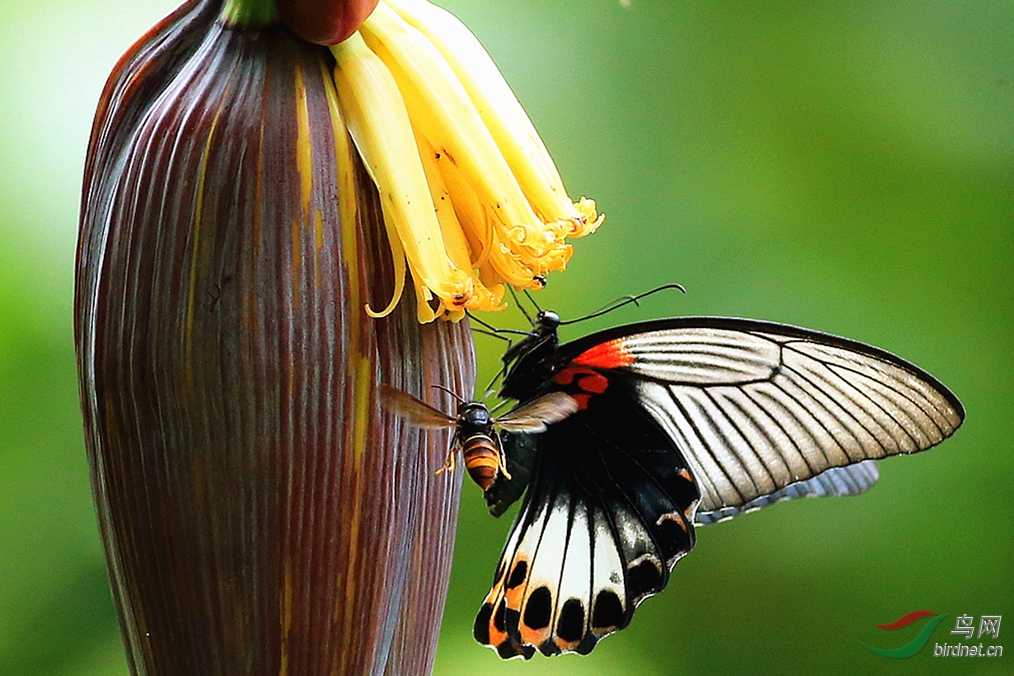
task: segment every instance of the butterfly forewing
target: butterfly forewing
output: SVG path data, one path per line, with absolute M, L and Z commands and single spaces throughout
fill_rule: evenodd
M 743 505 L 831 469 L 870 459 L 925 450 L 953 434 L 963 419 L 963 410 L 954 395 L 930 375 L 915 366 L 877 348 L 814 331 L 758 321 L 715 318 L 685 318 L 625 327 L 629 334 L 611 339 L 613 352 L 623 358 L 604 363 L 615 377 L 634 379 L 642 404 L 685 449 L 694 475 L 701 479 L 702 512 Z M 589 359 L 582 356 L 599 348 L 594 336 L 561 348 L 562 355 L 574 350 L 573 364 Z M 581 350 L 586 340 L 592 347 Z

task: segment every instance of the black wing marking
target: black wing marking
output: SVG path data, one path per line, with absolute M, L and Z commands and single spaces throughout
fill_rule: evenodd
M 541 446 L 540 437 L 549 425 L 559 422 L 578 410 L 578 404 L 573 398 L 563 392 L 553 392 L 521 405 L 495 421 L 495 425 L 499 431 L 506 461 L 507 474 L 500 472 L 484 493 L 490 513 L 495 517 L 501 516 L 508 507 L 520 498 L 528 484 Z
M 965 415 L 957 398 L 935 378 L 914 365 L 878 348 L 806 329 L 758 321 L 721 318 L 682 318 L 622 327 L 590 336 L 560 348 L 562 357 L 580 362 L 582 353 L 606 341 L 616 340 L 626 363 L 613 369 L 600 369 L 612 379 L 625 376 L 634 382 L 639 400 L 683 450 L 702 491 L 701 513 L 766 504 L 762 499 L 795 484 L 806 481 L 833 468 L 887 456 L 926 450 L 954 433 Z
M 536 648 L 547 655 L 568 652 L 588 653 L 600 638 L 627 625 L 639 601 L 664 589 L 672 566 L 694 546 L 693 517 L 700 496 L 684 460 L 668 436 L 629 393 L 616 391 L 598 398 L 587 409 L 549 428 L 540 438 L 542 446 L 530 488 L 506 544 L 493 585 L 476 620 L 475 635 L 480 642 L 495 648 L 502 657 L 531 656 Z M 510 437 L 504 442 L 511 457 Z
M 409 422 L 419 427 L 434 429 L 454 428 L 457 424 L 457 420 L 407 393 L 399 389 L 386 384 L 380 384 L 380 391 L 382 404 Z

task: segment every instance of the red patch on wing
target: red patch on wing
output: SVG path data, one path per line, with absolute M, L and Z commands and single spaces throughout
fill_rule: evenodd
M 609 382 L 607 378 L 599 373 L 589 368 L 581 367 L 569 367 L 557 373 L 554 379 L 559 385 L 570 385 L 574 382 L 580 390 L 593 394 L 601 394 L 607 389 Z
M 619 368 L 631 365 L 637 359 L 624 346 L 622 337 L 597 345 L 578 355 L 571 363 L 577 365 L 607 369 Z
M 577 402 L 581 410 L 586 409 L 591 396 L 605 392 L 609 385 L 609 381 L 607 377 L 587 366 L 568 366 L 554 376 L 554 381 L 559 385 L 576 387 L 579 391 L 569 393 Z
M 585 369 L 570 367 L 568 367 L 555 374 L 554 381 L 558 384 L 566 386 L 572 384 L 577 377 L 583 373 L 596 373 L 589 369 Z
M 607 389 L 609 382 L 606 377 L 596 372 L 593 372 L 580 378 L 578 385 L 583 391 L 594 394 L 601 394 Z

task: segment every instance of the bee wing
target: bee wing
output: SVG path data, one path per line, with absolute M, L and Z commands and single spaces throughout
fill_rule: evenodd
M 456 426 L 457 420 L 423 402 L 411 395 L 399 389 L 386 384 L 381 384 L 380 389 L 382 400 L 382 405 L 407 421 L 419 427 L 437 429 L 452 428 Z
M 500 429 L 510 432 L 540 433 L 545 431 L 548 425 L 559 422 L 579 410 L 579 403 L 571 396 L 562 392 L 553 392 L 537 398 L 514 409 L 495 421 L 495 425 Z

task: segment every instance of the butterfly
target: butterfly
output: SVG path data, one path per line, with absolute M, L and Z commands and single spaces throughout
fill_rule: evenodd
M 500 418 L 493 417 L 484 402 L 460 400 L 455 417 L 448 415 L 405 392 L 389 385 L 381 384 L 380 393 L 387 406 L 414 425 L 425 428 L 454 430 L 447 459 L 438 472 L 455 470 L 458 450 L 462 452 L 466 469 L 474 482 L 489 495 L 492 482 L 499 477 L 512 482 L 513 478 L 508 468 L 500 437 L 501 432 L 536 434 L 545 431 L 548 426 L 579 410 L 576 400 L 562 392 L 549 393 L 514 409 Z M 521 475 L 514 484 L 523 484 Z
M 772 322 L 720 317 L 681 317 L 620 326 L 559 345 L 557 313 L 539 311 L 529 334 L 505 352 L 501 397 L 527 403 L 560 392 L 570 397 L 578 408 L 537 435 L 509 429 L 501 438 L 507 472 L 497 472 L 485 491 L 491 513 L 498 515 L 524 494 L 488 594 L 474 623 L 474 637 L 504 657 L 590 652 L 601 638 L 628 625 L 639 602 L 663 590 L 676 563 L 695 546 L 695 526 L 727 519 L 789 498 L 860 493 L 877 481 L 876 458 L 926 450 L 953 434 L 965 416 L 957 397 L 929 373 L 885 351 L 841 337 Z

